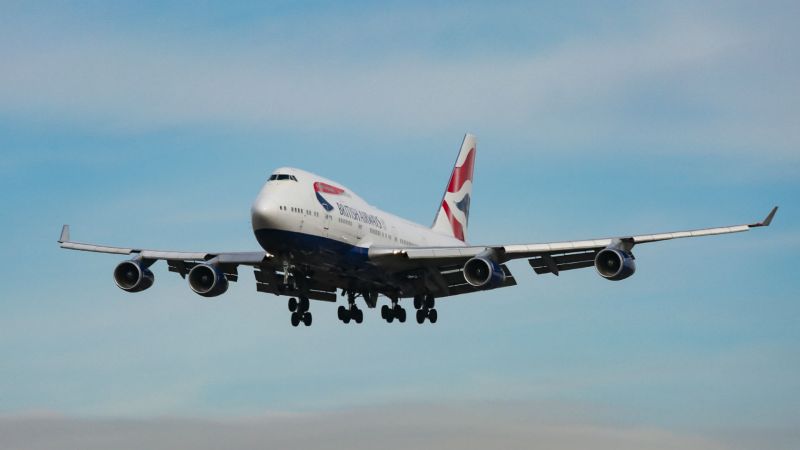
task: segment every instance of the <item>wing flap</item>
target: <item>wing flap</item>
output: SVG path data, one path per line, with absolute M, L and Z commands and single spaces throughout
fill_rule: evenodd
M 528 262 L 537 274 L 543 274 L 552 273 L 556 275 L 561 271 L 590 267 L 594 265 L 594 259 L 597 253 L 596 249 L 577 253 L 555 254 L 545 254 L 529 259 Z
M 337 294 L 336 287 L 329 286 L 318 282 L 312 278 L 306 278 L 297 282 L 303 285 L 303 289 L 294 289 L 283 285 L 283 274 L 280 274 L 268 267 L 261 266 L 255 268 L 254 273 L 256 281 L 256 290 L 259 292 L 281 295 L 307 296 L 309 299 L 333 302 L 337 301 Z

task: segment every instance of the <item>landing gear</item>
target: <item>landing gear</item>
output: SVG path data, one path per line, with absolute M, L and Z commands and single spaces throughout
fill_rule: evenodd
M 355 306 L 351 308 L 347 308 L 343 306 L 339 306 L 337 313 L 339 320 L 346 324 L 352 320 L 359 324 L 363 322 L 363 311 Z
M 363 311 L 356 306 L 355 301 L 355 294 L 351 292 L 348 292 L 348 307 L 341 305 L 337 308 L 337 316 L 343 323 L 347 324 L 352 320 L 359 324 L 363 322 Z
M 400 323 L 404 323 L 406 320 L 406 310 L 398 305 L 397 299 L 392 299 L 392 303 L 391 307 L 387 305 L 383 305 L 381 309 L 381 317 L 389 323 L 392 323 L 396 318 Z
M 297 327 L 301 322 L 306 326 L 310 326 L 312 323 L 312 316 L 309 311 L 310 303 L 308 297 L 300 297 L 299 300 L 293 297 L 288 300 L 288 309 L 292 312 L 290 320 L 292 326 Z
M 423 324 L 426 318 L 433 324 L 437 322 L 438 316 L 437 310 L 435 308 L 435 298 L 429 294 L 425 296 L 415 296 L 414 301 L 414 305 L 417 309 L 416 316 L 417 324 Z

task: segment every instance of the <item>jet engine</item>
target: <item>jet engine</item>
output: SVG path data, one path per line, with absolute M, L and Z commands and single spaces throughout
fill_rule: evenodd
M 483 289 L 491 289 L 499 287 L 505 280 L 506 276 L 501 266 L 492 260 L 481 256 L 473 258 L 466 262 L 463 269 L 463 273 L 466 281 L 471 285 Z
M 636 269 L 634 260 L 634 256 L 630 252 L 614 248 L 606 248 L 597 253 L 595 260 L 595 265 L 596 269 L 601 276 L 609 280 L 622 280 L 629 277 L 634 274 Z
M 206 297 L 214 297 L 222 294 L 226 292 L 229 284 L 225 275 L 218 266 L 210 264 L 198 264 L 191 269 L 188 274 L 188 281 L 191 289 L 199 295 Z
M 114 271 L 114 279 L 116 284 L 119 288 L 128 292 L 140 292 L 151 287 L 154 282 L 154 274 L 139 260 L 132 260 L 124 261 L 117 265 Z

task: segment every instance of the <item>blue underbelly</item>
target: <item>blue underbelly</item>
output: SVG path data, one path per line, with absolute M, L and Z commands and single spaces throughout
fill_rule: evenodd
M 299 260 L 311 264 L 318 261 L 322 264 L 323 258 L 325 263 L 348 264 L 364 264 L 368 259 L 368 249 L 356 246 L 325 237 L 290 231 L 271 229 L 261 229 L 254 231 L 257 240 L 262 248 L 271 254 L 278 256 L 290 256 L 295 260 Z

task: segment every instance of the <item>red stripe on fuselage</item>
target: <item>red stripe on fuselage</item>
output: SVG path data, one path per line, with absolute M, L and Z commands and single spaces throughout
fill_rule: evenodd
M 451 178 L 448 184 L 447 191 L 452 193 L 457 192 L 461 189 L 464 183 L 469 180 L 471 181 L 473 177 L 474 161 L 475 150 L 473 146 L 468 152 L 468 154 L 465 160 L 461 166 L 455 167 L 452 173 Z

